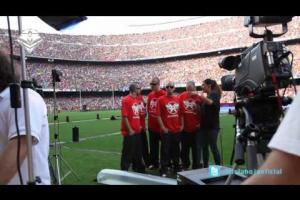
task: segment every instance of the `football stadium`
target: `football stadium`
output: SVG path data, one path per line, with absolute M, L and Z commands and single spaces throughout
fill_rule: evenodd
M 245 27 L 245 17 L 227 17 L 182 17 L 162 19 L 158 21 L 136 24 L 138 31 L 96 34 L 72 33 L 56 31 L 49 34 L 36 28 L 33 33 L 41 40 L 31 51 L 25 51 L 20 41 L 20 34 L 28 34 L 25 30 L 31 30 L 30 27 L 23 26 L 23 32 L 16 28 L 8 29 L 3 25 L 0 29 L 0 47 L 9 53 L 12 49 L 14 64 L 25 68 L 26 78 L 32 85 L 29 90 L 34 90 L 41 96 L 46 106 L 49 129 L 49 153 L 47 158 L 51 180 L 51 184 L 74 185 L 123 184 L 147 184 L 147 176 L 153 180 L 157 177 L 157 185 L 163 179 L 184 184 L 189 184 L 188 172 L 207 169 L 212 166 L 219 166 L 231 168 L 236 161 L 236 142 L 246 141 L 244 149 L 248 161 L 238 163 L 240 169 L 247 169 L 252 157 L 250 143 L 257 144 L 254 148 L 259 147 L 262 133 L 266 132 L 274 134 L 282 118 L 278 112 L 290 109 L 289 104 L 283 102 L 295 99 L 300 71 L 300 18 L 295 16 L 287 22 L 279 20 L 270 27 L 275 37 L 268 41 L 267 37 L 249 37 L 249 28 Z M 217 163 L 214 150 L 209 148 L 208 166 L 204 167 L 201 159 L 198 167 L 194 167 L 194 155 L 190 150 L 186 155 L 193 163 L 183 167 L 185 162 L 180 151 L 177 173 L 171 171 L 176 163 L 175 154 L 171 143 L 170 155 L 160 148 L 159 159 L 160 165 L 153 167 L 154 163 L 146 163 L 143 173 L 135 170 L 136 161 L 132 161 L 132 168 L 122 169 L 121 162 L 123 156 L 126 136 L 123 129 L 124 112 L 125 99 L 132 94 L 134 86 L 139 86 L 142 101 L 147 109 L 149 95 L 153 90 L 153 78 L 159 78 L 160 89 L 177 97 L 186 91 L 190 82 L 194 83 L 195 91 L 201 102 L 212 102 L 204 90 L 205 80 L 214 80 L 222 90 L 219 100 L 219 123 L 217 137 L 215 141 L 220 159 Z M 270 63 L 268 55 L 274 56 L 274 65 L 281 65 L 280 72 L 274 66 L 270 80 L 266 74 L 260 75 L 259 63 L 254 60 L 254 56 L 260 57 L 263 67 Z M 249 67 L 248 72 L 238 71 L 241 67 L 230 70 L 225 65 L 229 65 L 223 58 L 238 58 L 242 64 Z M 147 140 L 147 154 L 150 154 L 150 139 L 148 119 L 151 115 L 146 108 L 145 117 L 145 133 Z M 171 156 L 168 172 L 162 173 L 161 166 L 166 155 Z M 264 25 L 255 27 L 261 35 L 269 33 Z M 263 39 L 262 50 L 263 51 L 261 59 L 254 44 L 259 44 Z M 275 34 L 282 31 L 281 26 L 287 25 L 288 31 L 279 38 Z M 229 78 L 235 76 L 235 81 L 231 89 L 226 89 L 226 84 L 230 84 Z M 239 56 L 250 48 L 251 58 Z M 239 133 L 247 135 L 245 140 L 237 140 Z M 112 177 L 102 184 L 100 178 Z M 274 129 L 262 127 L 274 123 Z M 283 70 L 285 66 L 290 70 L 287 76 Z M 27 105 L 34 107 L 35 102 L 30 100 Z M 205 120 L 205 116 L 201 115 L 200 126 Z M 30 117 L 31 124 L 40 122 Z M 5 142 L 1 142 L 0 150 L 5 148 Z M 182 150 L 183 146 L 180 139 L 178 149 Z M 33 136 L 35 133 L 35 125 L 31 125 Z M 41 22 L 46 26 L 47 21 L 41 18 Z M 5 119 L 4 110 L 0 117 Z M 0 139 L 7 140 L 1 133 Z M 6 17 L 2 17 L 2 21 L 6 22 Z M 266 89 L 269 82 L 272 87 Z M 260 100 L 254 100 L 257 94 Z M 161 136 L 161 145 L 165 144 Z M 255 154 L 261 151 L 255 148 Z M 246 126 L 240 125 L 245 120 Z M 222 59 L 224 67 L 220 68 Z M 142 148 L 131 151 L 142 151 Z M 281 103 L 279 111 L 277 103 Z M 263 77 L 263 81 L 258 78 L 252 77 Z M 43 140 L 38 137 L 39 143 Z M 248 111 L 252 116 L 248 117 Z M 249 82 L 243 81 L 248 78 Z

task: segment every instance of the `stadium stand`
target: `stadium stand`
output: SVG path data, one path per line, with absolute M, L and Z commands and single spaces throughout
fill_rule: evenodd
M 129 83 L 135 81 L 140 82 L 143 88 L 148 88 L 151 77 L 159 76 L 163 84 L 172 79 L 178 87 L 183 87 L 187 80 L 194 80 L 199 86 L 205 78 L 210 78 L 218 80 L 224 75 L 232 73 L 219 68 L 218 61 L 229 54 L 238 54 L 240 50 L 251 45 L 259 40 L 249 37 L 247 28 L 243 27 L 243 17 L 232 17 L 226 19 L 168 30 L 141 34 L 113 35 L 104 36 L 62 35 L 40 33 L 43 41 L 32 53 L 27 55 L 27 71 L 30 78 L 35 78 L 44 89 L 51 91 L 52 87 L 51 80 L 51 69 L 57 69 L 63 73 L 62 81 L 57 84 L 59 90 L 73 92 L 77 90 L 92 92 L 119 91 L 127 91 Z M 289 24 L 289 32 L 278 39 L 288 42 L 288 48 L 294 53 L 294 75 L 300 78 L 300 36 L 299 27 L 300 17 L 295 17 Z M 121 96 L 115 96 L 115 102 L 113 106 L 111 96 L 104 97 L 84 96 L 82 100 L 82 105 L 87 104 L 90 110 L 101 109 L 116 109 L 120 107 Z M 62 110 L 79 110 L 79 98 L 71 97 L 59 97 L 58 103 Z M 0 48 L 8 48 L 8 37 L 7 30 L 0 29 Z M 221 102 L 226 103 L 232 102 L 234 92 L 224 92 Z M 14 54 L 19 56 L 19 48 L 15 40 L 17 32 L 13 31 L 14 39 Z M 52 105 L 52 100 L 49 96 L 45 98 L 48 105 Z M 237 49 L 228 53 L 228 49 Z M 292 89 L 288 89 L 287 93 L 292 93 Z M 279 26 L 273 29 L 278 30 Z

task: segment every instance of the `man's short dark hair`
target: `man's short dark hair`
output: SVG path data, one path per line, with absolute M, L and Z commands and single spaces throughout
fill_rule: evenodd
M 4 90 L 5 88 L 9 86 L 9 84 L 15 82 L 19 82 L 20 80 L 20 75 L 19 70 L 15 70 L 15 74 L 13 74 L 11 67 L 11 61 L 8 55 L 4 50 L 0 50 L 0 92 Z M 17 64 L 18 63 L 14 62 L 14 68 L 17 69 Z
M 136 92 L 138 87 L 137 83 L 131 83 L 129 86 L 129 92 Z

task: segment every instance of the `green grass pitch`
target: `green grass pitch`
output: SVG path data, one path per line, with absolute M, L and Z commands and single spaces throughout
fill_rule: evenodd
M 83 185 L 87 185 L 96 184 L 96 177 L 99 171 L 103 169 L 120 169 L 120 160 L 122 144 L 122 137 L 120 133 L 120 120 L 110 120 L 110 115 L 120 116 L 120 110 L 115 111 L 106 111 L 84 112 L 67 112 L 59 113 L 58 116 L 59 126 L 57 132 L 59 135 L 59 141 L 64 143 L 60 146 L 62 156 L 72 168 L 79 176 L 81 180 L 77 180 L 72 174 L 68 175 L 63 181 L 62 184 Z M 234 117 L 229 115 L 221 115 L 220 119 L 221 125 L 221 129 L 218 141 L 219 150 L 222 138 L 223 154 L 223 165 L 229 166 L 232 149 L 234 132 L 233 125 L 234 121 Z M 76 143 L 72 143 L 72 128 L 76 126 L 79 128 L 79 132 L 80 142 Z M 53 115 L 48 116 L 51 136 L 51 144 L 54 140 L 54 136 Z M 62 175 L 69 171 L 64 163 L 61 161 L 62 171 Z M 53 146 L 50 149 L 50 157 L 52 165 L 54 165 L 53 152 Z M 149 173 L 158 175 L 158 171 L 148 171 Z M 100 120 L 95 119 L 98 112 L 100 116 Z M 66 116 L 69 116 L 70 122 L 66 122 Z M 210 163 L 214 163 L 212 157 L 210 157 Z

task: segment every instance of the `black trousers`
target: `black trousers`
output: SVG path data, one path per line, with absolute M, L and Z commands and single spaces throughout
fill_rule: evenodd
M 178 170 L 179 169 L 180 149 L 180 134 L 166 133 L 167 134 L 162 134 L 162 138 L 161 157 L 161 173 L 166 173 L 170 163 L 171 161 L 174 167 L 174 170 Z
M 145 166 L 142 159 L 142 148 L 141 135 L 139 134 L 135 134 L 133 135 L 129 136 L 124 136 L 123 139 L 123 146 L 121 158 L 121 170 L 128 171 L 131 165 L 132 165 L 133 172 L 134 171 L 141 173 L 144 173 L 145 171 Z
M 200 130 L 198 139 L 199 145 L 198 144 L 199 150 L 198 150 L 200 157 L 200 161 L 201 159 L 201 155 L 203 155 L 203 164 L 205 168 L 207 168 L 209 163 L 209 146 L 213 155 L 216 166 L 221 164 L 221 159 L 219 151 L 217 145 L 217 141 L 219 130 L 220 129 L 217 128 L 213 129 L 202 129 Z
M 160 148 L 161 134 L 153 131 L 149 130 L 149 137 L 150 153 L 150 164 L 155 166 L 157 169 L 159 166 L 159 152 Z
M 146 166 L 149 166 L 150 164 L 150 157 L 149 153 L 148 142 L 147 135 L 145 131 L 142 131 L 141 134 L 142 150 L 142 157 Z
M 183 168 L 184 168 L 188 169 L 190 166 L 190 149 L 192 152 L 192 169 L 196 169 L 200 168 L 200 163 L 197 146 L 197 131 L 196 131 L 192 133 L 182 132 L 181 135 L 181 159 Z

